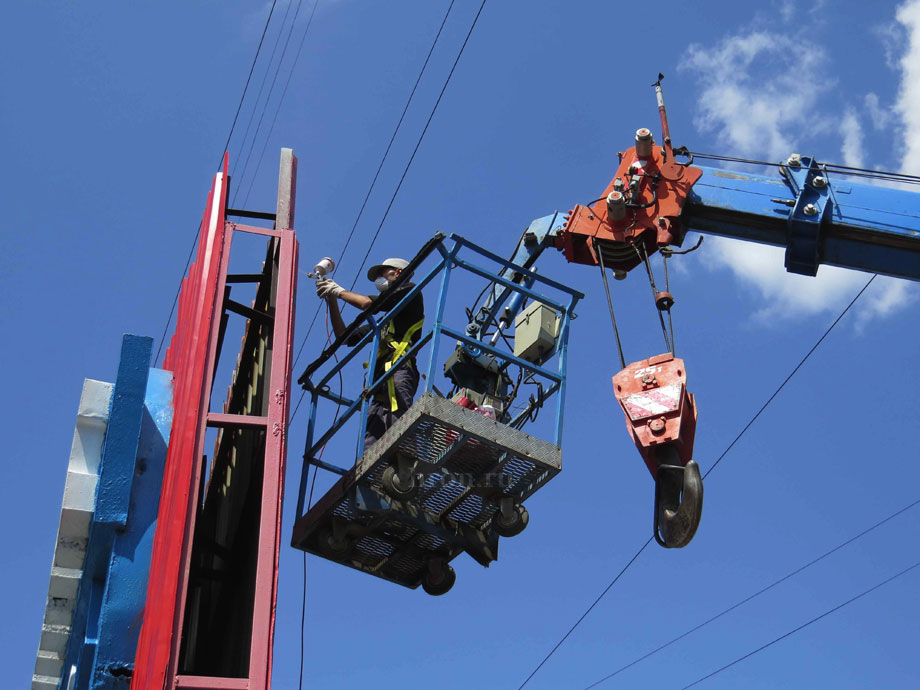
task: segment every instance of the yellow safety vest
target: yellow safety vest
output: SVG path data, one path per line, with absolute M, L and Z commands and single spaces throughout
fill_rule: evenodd
M 391 347 L 393 351 L 390 359 L 384 362 L 384 373 L 388 372 L 398 359 L 403 356 L 410 346 L 412 337 L 423 327 L 424 319 L 421 319 L 406 330 L 402 340 L 396 341 L 393 332 L 394 326 L 392 321 L 388 324 L 388 328 L 381 347 L 386 346 Z M 396 394 L 394 377 L 390 377 L 387 381 L 387 390 L 391 412 L 396 412 L 398 409 L 398 402 Z

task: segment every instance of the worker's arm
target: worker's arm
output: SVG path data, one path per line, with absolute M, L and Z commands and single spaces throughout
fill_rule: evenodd
M 370 307 L 373 301 L 371 297 L 346 290 L 338 294 L 338 298 L 355 307 L 362 311 Z
M 372 305 L 373 301 L 370 297 L 346 290 L 330 279 L 317 282 L 317 295 L 326 300 L 335 335 L 339 338 L 346 329 L 337 301 L 339 298 L 363 311 Z
M 340 337 L 345 330 L 346 327 L 342 318 L 340 310 L 337 301 L 337 297 L 329 296 L 326 298 L 331 324 L 336 337 Z

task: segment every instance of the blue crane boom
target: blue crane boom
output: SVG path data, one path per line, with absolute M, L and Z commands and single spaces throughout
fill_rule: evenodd
M 686 227 L 700 232 L 785 247 L 787 271 L 814 276 L 820 263 L 914 280 L 920 279 L 920 196 L 917 192 L 833 178 L 811 158 L 793 156 L 779 167 L 780 176 L 757 175 L 701 166 L 703 175 L 693 188 L 685 204 L 682 219 Z

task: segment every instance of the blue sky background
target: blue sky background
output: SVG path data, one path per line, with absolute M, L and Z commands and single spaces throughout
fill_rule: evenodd
M 160 337 L 270 5 L 230 2 L 93 3 L 7 2 L 0 11 L 0 120 L 5 228 L 0 234 L 6 458 L 0 505 L 6 530 L 0 659 L 12 684 L 26 683 L 34 662 L 71 436 L 83 377 L 113 380 L 122 332 Z M 730 3 L 492 2 L 487 3 L 371 256 L 411 255 L 436 230 L 457 232 L 506 256 L 530 220 L 598 197 L 639 126 L 659 130 L 651 81 L 662 71 L 674 143 L 699 151 L 780 161 L 794 150 L 836 163 L 920 174 L 920 2 L 805 2 Z M 914 284 L 879 279 L 707 480 L 704 518 L 693 544 L 678 552 L 649 547 L 532 680 L 528 688 L 583 688 L 920 498 L 918 302 Z M 650 535 L 652 482 L 625 430 L 608 381 L 618 368 L 600 277 L 555 255 L 544 255 L 540 270 L 587 293 L 573 328 L 562 473 L 528 503 L 532 523 L 487 571 L 465 556 L 455 562 L 459 580 L 449 595 L 435 599 L 313 557 L 308 558 L 305 687 L 517 688 Z M 279 147 L 292 147 L 299 158 L 297 220 L 302 265 L 339 253 L 448 4 L 440 0 L 381 2 L 321 0 L 295 63 L 313 3 L 279 0 L 230 147 L 235 206 L 273 210 Z M 822 267 L 817 280 L 785 275 L 779 251 L 709 238 L 672 276 L 678 346 L 700 409 L 695 456 L 705 472 L 869 277 Z M 600 687 L 683 687 L 917 562 L 917 507 L 746 605 Z M 919 680 L 920 604 L 916 570 L 705 682 L 709 688 L 909 687 Z M 480 3 L 457 1 L 337 277 L 350 284 Z M 296 688 L 300 659 L 301 553 L 283 545 L 273 686 Z M 638 273 L 614 289 L 628 360 L 642 359 L 663 349 L 645 281 Z M 291 429 L 284 539 L 288 542 L 306 422 L 301 409 Z M 298 301 L 297 346 L 313 316 L 317 298 L 303 277 Z M 295 378 L 323 345 L 316 328 L 295 370 Z M 348 465 L 347 450 L 330 447 L 325 460 Z

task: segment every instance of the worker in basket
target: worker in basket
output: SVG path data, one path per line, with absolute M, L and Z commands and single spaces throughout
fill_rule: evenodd
M 375 297 L 355 293 L 345 289 L 329 278 L 317 281 L 317 296 L 326 300 L 334 332 L 338 338 L 346 329 L 337 301 L 339 299 L 363 311 L 370 309 L 373 314 L 390 311 L 415 285 L 407 281 L 394 290 L 387 290 L 407 267 L 409 262 L 399 258 L 390 258 L 371 267 L 366 275 L 381 294 Z M 376 391 L 369 405 L 365 441 L 366 450 L 411 406 L 419 382 L 419 374 L 414 356 L 402 363 L 385 384 Z M 420 291 L 383 329 L 374 369 L 374 380 L 378 380 L 420 338 L 424 320 L 423 298 Z M 345 342 L 352 348 L 369 332 L 370 326 L 364 323 Z

